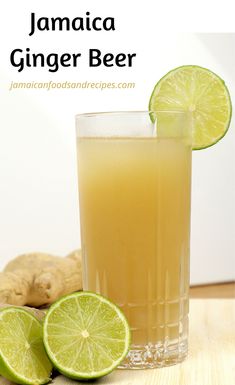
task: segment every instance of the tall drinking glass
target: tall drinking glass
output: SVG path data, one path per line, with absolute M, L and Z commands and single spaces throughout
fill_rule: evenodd
M 182 112 L 159 111 L 154 113 L 146 112 L 118 112 L 76 115 L 79 190 L 84 288 L 106 296 L 121 307 L 129 322 L 132 334 L 131 350 L 120 368 L 148 368 L 161 367 L 180 362 L 187 356 L 189 267 L 191 165 L 190 116 Z

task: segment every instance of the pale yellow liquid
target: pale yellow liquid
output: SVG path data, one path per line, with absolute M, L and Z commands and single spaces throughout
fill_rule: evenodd
M 122 307 L 129 321 L 132 331 L 132 341 L 133 345 L 162 344 L 166 341 L 178 341 L 187 335 L 189 260 L 190 198 L 191 164 L 191 148 L 181 139 L 133 138 L 79 138 L 78 143 L 78 158 L 79 180 L 81 227 L 84 270 L 83 276 L 85 289 L 103 294 Z

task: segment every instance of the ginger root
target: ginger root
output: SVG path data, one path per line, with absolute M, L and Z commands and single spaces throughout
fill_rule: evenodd
M 21 255 L 9 262 L 2 273 L 0 273 L 0 305 L 4 303 L 21 306 L 27 305 L 37 307 L 53 303 L 56 299 L 63 295 L 82 289 L 82 278 L 81 255 L 80 251 L 76 250 L 64 258 L 38 252 Z

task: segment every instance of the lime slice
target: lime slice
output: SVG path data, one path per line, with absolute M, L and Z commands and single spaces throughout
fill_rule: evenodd
M 232 109 L 230 96 L 227 88 L 224 82 L 218 75 L 207 69 L 198 66 L 190 65 L 175 68 L 165 75 L 156 85 L 152 93 L 149 104 L 149 111 L 191 111 L 193 119 L 192 146 L 194 150 L 201 149 L 211 146 L 220 140 L 224 136 L 228 129 L 231 119 Z
M 44 324 L 44 344 L 48 354 L 55 367 L 63 374 L 74 379 L 91 379 L 100 377 L 106 375 L 119 365 L 119 364 L 125 357 L 129 349 L 130 341 L 130 330 L 126 318 L 118 307 L 102 296 L 89 292 L 78 292 L 66 296 L 60 299 L 51 306 L 46 316 Z
M 50 378 L 50 374 L 52 370 L 52 366 L 47 356 L 44 348 L 42 335 L 43 333 L 42 324 L 32 314 L 21 308 L 13 307 L 6 308 L 3 308 L 0 312 L 0 374 L 9 380 L 21 384 L 28 384 L 32 385 L 49 383 Z

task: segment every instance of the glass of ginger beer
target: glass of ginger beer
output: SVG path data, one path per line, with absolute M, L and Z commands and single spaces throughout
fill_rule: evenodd
M 186 357 L 188 348 L 188 332 L 190 216 L 191 170 L 191 119 L 189 114 L 175 111 L 135 112 L 117 112 L 82 114 L 76 117 L 80 215 L 83 264 L 83 288 L 103 295 L 120 306 L 127 318 L 131 329 L 132 338 L 130 352 L 119 368 L 135 369 L 162 367 L 181 362 Z

